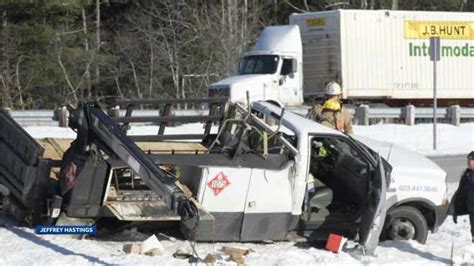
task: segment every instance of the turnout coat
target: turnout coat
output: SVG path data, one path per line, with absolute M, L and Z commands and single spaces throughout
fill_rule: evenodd
M 466 169 L 462 175 L 460 180 L 459 185 L 452 199 L 450 208 L 449 213 L 456 216 L 470 214 L 470 213 L 474 214 L 474 185 L 469 180 L 469 175 L 474 174 L 472 170 Z

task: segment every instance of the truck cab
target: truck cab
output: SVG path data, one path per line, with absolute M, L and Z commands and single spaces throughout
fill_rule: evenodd
M 280 117 L 281 109 L 269 103 L 259 102 L 253 104 L 253 108 L 281 120 L 286 133 L 294 136 L 298 153 L 295 163 L 299 172 L 293 177 L 303 183 L 306 191 L 301 215 L 305 221 L 301 225 L 313 235 L 324 231 L 337 232 L 347 235 L 351 235 L 350 231 L 355 229 L 366 233 L 366 245 L 375 245 L 376 238 L 383 240 L 405 240 L 414 239 L 424 244 L 429 231 L 434 232 L 446 220 L 448 205 L 447 194 L 446 172 L 426 157 L 393 145 L 364 138 L 344 134 L 289 112 Z M 293 211 L 297 210 L 298 203 L 294 207 Z M 365 235 L 359 235 L 363 240 Z M 353 227 L 358 223 L 360 227 Z M 374 235 L 378 236 L 370 239 Z
M 254 48 L 243 55 L 239 63 L 238 71 L 237 75 L 209 85 L 208 90 L 208 96 L 213 97 L 228 97 L 231 102 L 237 102 L 246 103 L 246 92 L 249 91 L 250 101 L 264 100 L 280 106 L 297 106 L 303 104 L 303 84 L 302 45 L 299 27 L 295 25 L 290 26 L 271 26 L 265 28 L 258 39 Z

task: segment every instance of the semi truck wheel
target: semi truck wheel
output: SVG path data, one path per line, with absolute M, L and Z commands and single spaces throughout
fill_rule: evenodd
M 425 218 L 421 212 L 417 209 L 413 207 L 409 206 L 401 206 L 390 210 L 387 214 L 386 222 L 384 227 L 383 238 L 387 240 L 408 240 L 412 239 L 424 244 L 426 241 L 428 233 L 428 226 Z

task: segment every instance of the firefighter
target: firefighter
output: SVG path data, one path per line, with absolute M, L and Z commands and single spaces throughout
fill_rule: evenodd
M 346 108 L 344 108 L 341 102 L 342 98 L 342 90 L 341 86 L 337 83 L 333 81 L 327 84 L 325 88 L 325 102 L 321 105 L 319 104 L 314 107 L 312 111 L 312 116 L 314 120 L 328 127 L 338 130 L 347 134 L 353 134 L 352 125 L 352 118 Z
M 472 241 L 474 244 L 474 150 L 468 154 L 467 159 L 467 168 L 462 175 L 459 184 L 458 188 L 455 193 L 452 200 L 451 205 L 451 210 L 453 215 L 453 219 L 454 223 L 457 223 L 457 216 L 464 215 L 469 215 L 470 224 L 471 230 Z

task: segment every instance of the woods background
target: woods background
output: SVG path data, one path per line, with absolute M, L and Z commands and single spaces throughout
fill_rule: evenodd
M 264 26 L 287 24 L 289 13 L 315 11 L 339 8 L 459 11 L 474 11 L 474 0 L 364 0 L 342 1 L 296 0 L 216 0 L 203 1 L 193 0 L 134 0 L 0 0 L 0 104 L 4 107 L 23 109 L 53 108 L 64 103 L 76 103 L 81 100 L 92 99 L 108 103 L 114 98 L 185 97 L 206 96 L 206 87 L 210 83 L 233 74 L 241 52 L 249 49 Z

